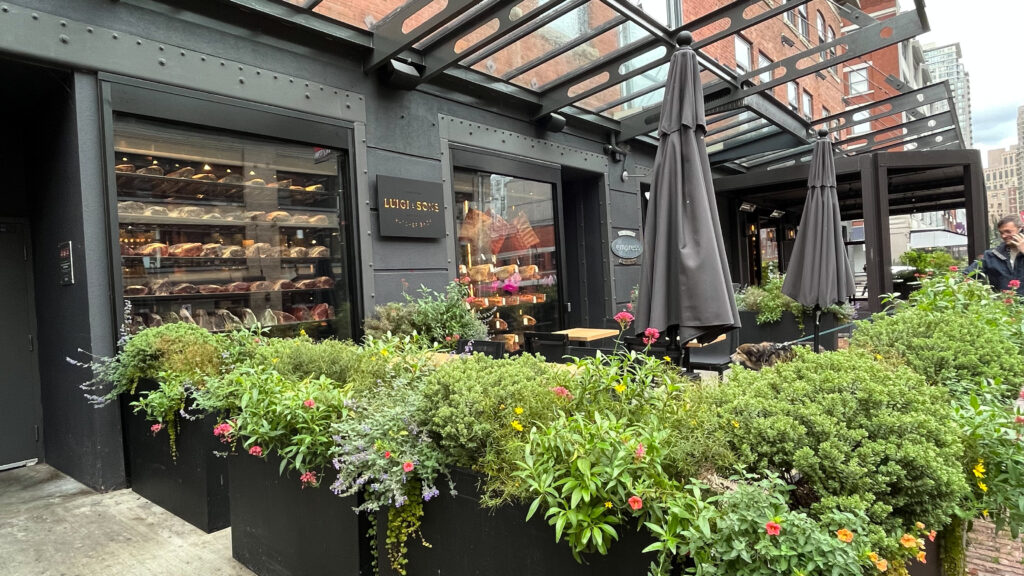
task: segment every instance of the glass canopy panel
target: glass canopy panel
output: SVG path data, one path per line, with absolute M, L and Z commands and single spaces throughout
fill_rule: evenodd
M 448 24 L 414 45 L 415 49 L 421 50 L 427 47 L 437 39 L 446 35 L 451 31 L 461 26 L 470 19 L 482 12 L 489 9 L 501 0 L 486 0 L 476 4 L 475 6 Z M 520 6 L 526 5 L 534 8 L 538 3 L 534 0 L 532 2 L 520 4 Z M 521 14 L 526 11 L 525 8 L 520 8 L 517 13 Z M 472 35 L 476 30 L 467 30 L 467 32 Z M 477 34 L 476 36 L 482 36 L 486 34 Z M 484 27 L 486 30 L 487 26 L 485 23 Z M 498 29 L 494 25 L 493 29 Z
M 677 28 L 681 25 L 680 4 L 693 4 L 693 2 L 688 2 L 677 0 L 628 0 L 629 3 L 635 6 L 659 23 L 667 27 L 668 30 L 673 30 Z
M 668 62 L 647 71 L 578 102 L 576 105 L 593 112 L 597 112 L 611 118 L 621 118 L 632 114 L 644 108 L 660 104 L 664 96 L 664 83 L 667 76 Z M 632 61 L 623 67 L 628 70 L 650 62 L 655 57 L 664 56 L 664 50 L 659 50 L 653 56 L 645 54 L 642 60 Z
M 569 51 L 528 70 L 511 79 L 512 83 L 535 90 L 543 91 L 550 84 L 559 81 L 592 63 L 622 48 L 648 37 L 648 33 L 631 22 L 627 22 Z M 569 89 L 570 95 L 581 92 L 606 79 L 609 75 L 605 73 L 581 79 L 581 83 Z M 629 64 L 632 70 L 652 61 L 652 57 L 645 54 L 632 59 Z M 664 47 L 657 47 L 653 59 L 664 55 Z
M 749 134 L 771 124 L 767 121 L 760 118 L 756 118 L 748 122 L 737 125 L 731 125 L 723 131 L 706 138 L 706 143 L 710 146 L 718 143 L 722 143 L 736 137 Z M 725 123 L 729 123 L 731 119 L 722 121 Z M 709 133 L 712 128 L 709 127 Z
M 408 3 L 406 0 L 376 0 L 372 2 L 358 2 L 354 0 L 325 0 L 313 8 L 313 12 L 365 30 L 370 30 L 377 23 L 383 20 L 393 12 Z M 304 4 L 297 0 L 289 0 L 296 4 Z
M 617 17 L 616 13 L 604 4 L 596 0 L 591 1 L 560 17 L 474 65 L 474 69 L 503 79 L 510 72 L 520 70 L 526 65 L 539 64 L 549 57 L 559 54 L 560 50 L 569 49 L 561 58 L 567 58 L 570 63 L 574 58 L 584 62 L 590 62 L 597 58 L 595 54 L 606 53 L 597 49 L 597 42 L 602 41 L 619 42 L 615 37 L 596 39 L 568 49 L 574 42 L 594 29 Z M 535 89 L 550 78 L 538 79 L 536 86 L 531 86 L 531 77 L 519 73 L 520 79 L 517 83 L 527 88 Z M 564 69 L 553 77 L 564 75 L 571 69 Z

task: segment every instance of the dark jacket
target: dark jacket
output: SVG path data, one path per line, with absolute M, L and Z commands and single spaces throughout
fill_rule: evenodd
M 1017 294 L 1024 295 L 1024 252 L 1018 252 L 1014 261 L 1014 266 L 1012 270 L 1009 265 L 1009 250 L 1004 243 L 995 248 L 985 251 L 980 262 L 980 266 L 975 265 L 970 268 L 979 268 L 985 275 L 990 285 L 996 290 L 1000 291 L 1009 289 L 1009 282 L 1014 279 L 1021 283 L 1016 290 Z

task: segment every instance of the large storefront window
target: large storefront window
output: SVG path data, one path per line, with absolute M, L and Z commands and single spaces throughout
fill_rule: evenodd
M 156 122 L 118 114 L 113 125 L 119 239 L 124 297 L 131 305 L 131 318 L 134 329 L 174 322 L 191 322 L 216 333 L 259 325 L 270 328 L 272 335 L 291 336 L 303 331 L 313 337 L 352 337 L 352 326 L 342 199 L 346 193 L 346 153 L 287 142 Z
M 558 252 L 556 238 L 554 188 L 553 184 L 470 170 L 456 169 L 454 175 L 459 272 L 470 279 L 471 304 L 482 311 L 494 340 L 505 341 L 507 349 L 516 350 L 522 346 L 524 331 L 548 332 L 561 329 L 558 282 Z

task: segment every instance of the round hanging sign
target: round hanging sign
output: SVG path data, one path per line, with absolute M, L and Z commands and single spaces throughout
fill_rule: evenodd
M 634 259 L 639 257 L 643 251 L 643 245 L 635 236 L 627 235 L 620 235 L 613 240 L 610 247 L 613 254 L 619 258 L 628 259 Z

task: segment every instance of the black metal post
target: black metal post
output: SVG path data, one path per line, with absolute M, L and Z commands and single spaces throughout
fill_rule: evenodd
M 815 354 L 820 352 L 820 323 L 821 309 L 820 305 L 815 305 L 814 309 L 815 317 L 815 322 L 813 340 L 813 345 Z

